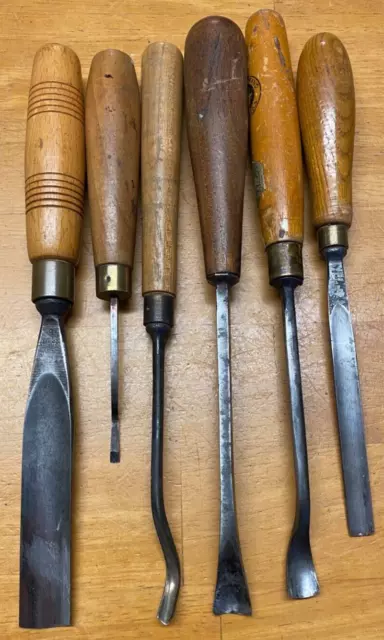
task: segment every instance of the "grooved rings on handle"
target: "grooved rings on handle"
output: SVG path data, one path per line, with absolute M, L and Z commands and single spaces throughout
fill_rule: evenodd
M 84 124 L 84 108 L 82 94 L 77 88 L 67 83 L 56 81 L 44 81 L 38 83 L 31 87 L 29 95 L 28 112 L 28 119 L 39 114 L 53 112 L 74 117 Z
M 84 183 L 73 176 L 62 173 L 48 173 L 33 174 L 27 178 L 25 183 L 26 215 L 33 209 L 41 207 L 59 207 L 73 211 L 83 217 Z

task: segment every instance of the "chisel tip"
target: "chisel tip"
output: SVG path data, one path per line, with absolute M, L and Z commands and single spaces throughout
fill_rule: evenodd
M 115 451 L 111 451 L 110 454 L 110 462 L 113 463 L 119 463 L 120 461 L 120 453 Z

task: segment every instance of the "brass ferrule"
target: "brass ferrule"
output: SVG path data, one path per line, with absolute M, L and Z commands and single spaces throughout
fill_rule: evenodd
M 335 247 L 339 246 L 344 247 L 348 250 L 348 226 L 341 224 L 329 224 L 331 225 L 326 225 L 319 228 L 317 234 L 320 253 L 329 247 Z
M 269 271 L 269 281 L 272 286 L 276 286 L 281 279 L 289 277 L 297 279 L 301 283 L 303 279 L 302 246 L 300 243 L 292 241 L 285 241 L 272 244 L 267 247 L 267 251 Z
M 34 302 L 39 299 L 44 298 L 57 298 L 67 300 L 72 303 L 74 299 L 74 286 L 75 268 L 73 264 L 64 260 L 42 259 L 33 263 L 32 280 L 32 301 Z
M 96 267 L 96 293 L 98 298 L 105 300 L 109 300 L 112 296 L 116 296 L 121 300 L 129 299 L 131 295 L 131 270 L 128 266 L 121 264 L 103 264 Z

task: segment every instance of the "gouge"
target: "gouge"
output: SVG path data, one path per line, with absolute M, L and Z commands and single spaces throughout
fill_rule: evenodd
M 352 170 L 355 122 L 355 102 L 353 76 L 348 54 L 339 39 L 327 32 L 312 37 L 305 46 L 299 61 L 297 84 L 300 121 L 306 161 L 313 201 L 312 212 L 313 220 L 317 233 L 320 252 L 327 263 L 328 279 L 328 310 L 335 388 L 348 526 L 350 536 L 361 536 L 374 534 L 374 525 L 358 368 L 352 322 L 348 301 L 343 264 L 348 247 L 348 230 L 352 221 Z
M 294 524 L 287 555 L 287 587 L 289 596 L 293 598 L 307 598 L 315 595 L 319 589 L 310 546 L 310 495 L 307 450 L 294 294 L 295 288 L 303 282 L 302 248 L 303 236 L 303 173 L 298 116 L 289 49 L 284 21 L 277 12 L 270 10 L 260 10 L 249 19 L 246 28 L 246 37 L 248 52 L 250 125 L 251 137 L 252 168 L 262 232 L 268 259 L 270 284 L 280 292 L 283 306 L 283 319 L 291 409 L 294 460 L 296 477 L 296 511 Z
M 142 153 L 141 162 L 143 233 L 143 270 L 144 324 L 153 344 L 152 456 L 151 465 L 151 499 L 153 519 L 166 564 L 166 579 L 163 594 L 158 612 L 158 618 L 164 625 L 169 623 L 175 611 L 180 585 L 180 563 L 165 511 L 163 492 L 163 442 L 164 420 L 164 366 L 165 348 L 173 323 L 176 286 L 177 231 L 179 186 L 183 79 L 182 74 L 183 62 L 181 53 L 177 47 L 167 42 L 158 42 L 147 46 L 142 59 Z
M 84 129 L 84 112 L 80 63 L 75 53 L 69 48 L 56 44 L 49 44 L 39 49 L 34 60 L 28 106 L 25 163 L 26 218 L 28 253 L 33 266 L 32 285 L 32 299 L 42 317 L 25 416 L 22 459 L 20 582 L 19 623 L 21 627 L 40 628 L 70 625 L 70 612 L 71 479 L 73 421 L 70 384 L 64 333 L 64 320 L 73 303 L 75 266 L 79 256 L 80 234 L 82 225 L 85 170 Z
M 119 302 L 129 299 L 131 295 L 131 277 L 134 254 L 139 178 L 140 121 L 140 101 L 139 90 L 134 66 L 129 56 L 121 51 L 109 49 L 98 53 L 92 61 L 86 93 L 86 128 L 87 176 L 96 279 L 96 293 L 99 298 L 110 302 L 111 338 L 111 415 L 112 419 L 110 453 L 110 462 L 120 462 L 120 433 L 118 403 L 118 310 Z
M 247 62 L 244 38 L 239 28 L 226 17 L 206 17 L 194 25 L 187 36 L 185 48 L 185 87 L 188 136 L 199 211 L 204 253 L 206 275 L 208 282 L 216 287 L 219 408 L 220 485 L 221 494 L 219 559 L 213 612 L 218 615 L 226 613 L 251 615 L 251 603 L 241 556 L 235 507 L 233 461 L 229 301 L 229 289 L 240 279 L 243 201 L 247 153 L 248 120 L 247 105 Z

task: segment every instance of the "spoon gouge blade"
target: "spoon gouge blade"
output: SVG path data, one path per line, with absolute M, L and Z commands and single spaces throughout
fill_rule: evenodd
M 300 120 L 305 155 L 313 201 L 312 214 L 314 224 L 317 231 L 320 252 L 327 263 L 328 279 L 328 311 L 339 434 L 348 527 L 350 536 L 366 536 L 374 533 L 374 524 L 365 435 L 355 343 L 345 281 L 343 261 L 348 249 L 348 230 L 352 222 L 352 172 L 355 120 L 355 101 L 353 75 L 347 52 L 339 39 L 328 33 L 321 33 L 311 38 L 304 47 L 299 61 L 297 83 Z
M 233 459 L 229 316 L 229 289 L 240 279 L 243 200 L 247 153 L 248 116 L 247 111 L 247 67 L 245 42 L 239 27 L 227 18 L 212 16 L 196 22 L 187 36 L 185 48 L 185 88 L 188 137 L 198 204 L 203 244 L 206 275 L 208 282 L 216 287 L 219 403 L 220 487 L 221 492 L 219 557 L 213 611 L 217 615 L 231 613 L 251 615 L 251 603 L 240 548 L 235 503 Z
M 166 564 L 166 579 L 157 617 L 166 626 L 174 615 L 179 592 L 181 577 L 179 558 L 168 522 L 164 504 L 163 485 L 164 394 L 164 375 L 165 347 L 173 325 L 174 303 L 176 291 L 177 230 L 179 191 L 182 109 L 183 69 L 182 54 L 175 45 L 165 42 L 157 42 L 149 45 L 144 52 L 142 62 L 142 153 L 141 160 L 143 231 L 143 272 L 144 324 L 153 344 L 152 454 L 151 461 L 151 502 L 153 519 Z
M 71 603 L 71 480 L 73 423 L 69 374 L 64 332 L 64 321 L 73 303 L 75 266 L 78 260 L 83 209 L 85 169 L 84 148 L 84 114 L 80 63 L 75 53 L 69 48 L 54 44 L 42 47 L 36 54 L 33 66 L 28 112 L 25 161 L 26 195 L 26 216 L 28 253 L 33 266 L 32 299 L 42 317 L 41 328 L 34 362 L 24 425 L 22 462 L 19 625 L 28 628 L 43 628 L 70 625 Z
M 110 302 L 111 417 L 110 463 L 120 463 L 119 382 L 119 345 L 118 341 L 119 303 L 131 298 L 131 283 L 135 241 L 139 172 L 140 128 L 140 97 L 134 65 L 128 55 L 118 50 L 108 49 L 97 54 L 92 60 L 86 92 L 86 142 L 88 187 L 96 280 L 96 297 Z
M 248 49 L 249 93 L 252 163 L 258 209 L 264 242 L 268 258 L 270 284 L 280 291 L 283 308 L 283 320 L 290 402 L 296 487 L 296 513 L 287 555 L 287 591 L 291 598 L 308 598 L 318 594 L 319 588 L 310 545 L 310 493 L 307 448 L 295 306 L 295 288 L 303 282 L 302 248 L 303 238 L 303 173 L 298 116 L 288 42 L 284 22 L 280 14 L 271 10 L 260 10 L 249 18 L 246 28 L 246 38 Z

